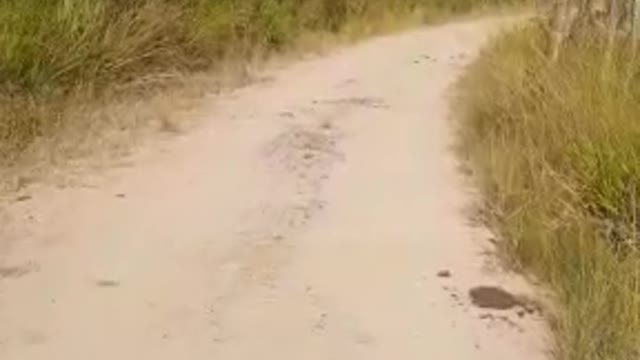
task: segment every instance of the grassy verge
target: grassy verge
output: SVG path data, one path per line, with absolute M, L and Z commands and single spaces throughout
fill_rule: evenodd
M 241 69 L 242 64 L 299 46 L 302 38 L 310 38 L 310 34 L 357 37 L 392 27 L 408 19 L 420 21 L 466 11 L 488 4 L 509 3 L 513 0 L 110 0 L 0 0 L 0 170 L 19 164 L 36 142 L 48 141 L 61 133 L 73 133 L 73 137 L 87 141 L 100 142 L 99 134 L 107 128 L 119 127 L 124 132 L 130 124 L 76 110 L 88 108 L 99 108 L 118 99 L 153 93 L 180 82 L 186 75 L 209 71 L 225 72 L 231 65 Z M 69 151 L 75 146 L 72 140 L 65 145 Z M 95 136 L 89 140 L 85 135 L 90 133 Z
M 557 336 L 557 358 L 572 360 L 625 360 L 638 358 L 638 336 L 640 332 L 640 255 L 638 251 L 640 176 L 640 86 L 638 79 L 640 62 L 620 48 L 610 64 L 604 57 L 601 44 L 568 45 L 557 63 L 551 64 L 544 56 L 546 38 L 536 26 L 527 25 L 498 38 L 471 69 L 462 84 L 462 99 L 465 108 L 461 130 L 465 153 L 471 163 L 486 197 L 489 219 L 502 235 L 505 252 L 514 255 L 516 266 L 534 273 L 547 282 L 555 292 L 560 309 L 552 324 Z

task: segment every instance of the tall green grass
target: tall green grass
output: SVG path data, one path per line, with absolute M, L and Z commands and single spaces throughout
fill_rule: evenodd
M 17 160 L 21 152 L 36 139 L 47 135 L 64 126 L 68 110 L 73 104 L 107 98 L 109 94 L 122 93 L 122 89 L 144 91 L 150 84 L 157 85 L 165 79 L 214 68 L 230 61 L 242 62 L 258 54 L 267 54 L 288 49 L 303 35 L 313 32 L 339 33 L 351 22 L 374 24 L 385 16 L 399 18 L 411 14 L 429 18 L 437 14 L 467 11 L 480 5 L 511 2 L 515 0 L 0 0 L 0 167 Z
M 568 44 L 557 63 L 550 63 L 545 55 L 547 37 L 535 26 L 526 26 L 499 37 L 470 70 L 462 85 L 462 96 L 465 112 L 462 117 L 461 132 L 465 151 L 485 192 L 491 220 L 503 236 L 505 250 L 517 259 L 515 265 L 533 272 L 547 282 L 555 292 L 560 309 L 552 325 L 557 336 L 557 358 L 570 360 L 627 360 L 638 358 L 640 327 L 640 256 L 639 252 L 640 158 L 640 61 L 621 46 L 610 63 L 604 56 L 603 46 L 596 41 L 581 41 Z

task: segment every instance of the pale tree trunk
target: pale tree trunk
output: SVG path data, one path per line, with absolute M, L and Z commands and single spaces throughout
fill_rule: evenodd
M 569 0 L 559 0 L 555 3 L 555 7 L 552 14 L 553 18 L 551 32 L 551 61 L 557 61 L 561 50 L 565 35 L 566 23 L 568 20 L 569 4 Z
M 618 29 L 619 15 L 619 5 L 618 0 L 610 0 L 609 13 L 609 17 L 607 27 L 607 43 L 605 53 L 605 64 L 607 68 L 611 63 L 616 41 L 617 33 Z
M 583 31 L 587 32 L 592 30 L 596 25 L 597 20 L 596 19 L 596 0 L 582 0 L 581 6 L 579 10 L 579 21 Z
M 579 4 L 578 10 L 578 14 L 579 22 L 583 22 L 586 26 L 586 24 L 591 25 L 593 22 L 593 8 L 594 0 L 581 0 Z
M 636 53 L 637 55 L 638 41 L 640 38 L 640 0 L 633 0 L 632 3 L 631 32 L 632 52 L 635 59 Z
M 629 89 L 634 77 L 634 69 L 635 69 L 638 52 L 638 42 L 640 39 L 640 0 L 630 0 L 631 4 L 630 9 L 631 14 L 630 19 L 631 24 L 630 24 L 631 58 L 627 64 L 627 74 L 625 82 L 626 82 L 625 87 Z
M 640 39 L 640 0 L 629 0 L 628 6 L 627 8 L 629 12 L 628 16 L 629 20 L 629 37 L 631 49 L 631 54 L 630 58 L 627 62 L 626 71 L 625 88 L 629 90 L 634 78 L 636 66 L 636 61 L 638 57 L 638 42 Z

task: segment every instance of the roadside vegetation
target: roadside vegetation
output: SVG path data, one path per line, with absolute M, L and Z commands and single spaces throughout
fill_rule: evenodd
M 462 83 L 461 99 L 464 109 L 460 130 L 464 151 L 486 196 L 487 219 L 502 236 L 505 253 L 515 259 L 514 266 L 533 273 L 550 285 L 557 296 L 559 309 L 551 324 L 557 336 L 556 356 L 560 360 L 628 360 L 638 358 L 640 327 L 640 61 L 638 55 L 638 26 L 640 6 L 637 1 L 558 1 L 550 19 L 543 17 L 513 30 L 496 39 L 471 69 Z
M 349 33 L 355 37 L 382 30 L 390 23 L 400 23 L 409 19 L 420 22 L 453 13 L 460 13 L 489 4 L 508 3 L 512 0 L 109 0 L 2 0 L 0 4 L 0 169 L 20 163 L 22 154 L 38 139 L 46 139 L 61 132 L 75 132 L 80 139 L 87 133 L 98 133 L 110 121 L 95 116 L 77 120 L 76 108 L 94 105 L 103 106 L 113 98 L 143 95 L 170 85 L 189 74 L 213 71 L 223 72 L 226 65 L 245 63 L 296 47 L 302 37 L 312 34 L 335 35 Z

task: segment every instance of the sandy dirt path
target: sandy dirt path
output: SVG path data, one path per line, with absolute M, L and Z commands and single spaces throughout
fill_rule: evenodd
M 490 234 L 470 224 L 465 211 L 473 201 L 450 148 L 453 139 L 446 92 L 497 25 L 490 19 L 428 28 L 375 39 L 325 57 L 303 61 L 268 75 L 263 82 L 213 98 L 203 126 L 168 143 L 127 167 L 112 170 L 89 185 L 60 189 L 43 187 L 5 209 L 1 241 L 10 245 L 0 256 L 0 360 L 170 360 L 203 359 L 353 360 L 546 359 L 543 323 L 535 307 L 518 295 L 529 292 L 521 280 L 489 267 Z

